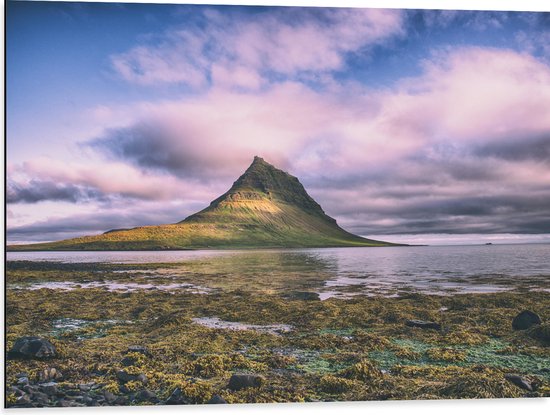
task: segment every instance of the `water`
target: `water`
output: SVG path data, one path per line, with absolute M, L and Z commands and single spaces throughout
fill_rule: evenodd
M 196 294 L 208 294 L 211 290 L 207 288 L 187 283 L 157 284 L 153 283 L 116 282 L 114 281 L 80 282 L 70 281 L 45 281 L 28 284 L 16 284 L 8 286 L 11 289 L 30 290 L 49 289 L 53 289 L 65 291 L 71 291 L 77 289 L 103 288 L 110 292 L 115 291 L 130 292 L 140 290 L 152 290 L 169 291 L 184 290 Z
M 197 251 L 91 251 L 59 252 L 55 251 L 27 252 L 7 252 L 7 260 L 49 261 L 54 262 L 81 263 L 147 263 L 176 262 L 185 260 L 226 255 L 233 251 L 215 251 L 211 250 L 207 251 L 195 250 Z
M 292 326 L 284 324 L 262 325 L 249 324 L 238 322 L 225 321 L 215 317 L 201 317 L 192 319 L 193 322 L 209 328 L 220 329 L 227 329 L 237 331 L 251 330 L 278 335 L 292 330 Z
M 516 289 L 550 291 L 550 244 L 524 244 L 520 245 L 439 246 L 311 249 L 291 250 L 205 251 L 35 252 L 7 252 L 7 260 L 22 260 L 88 263 L 99 262 L 129 264 L 134 263 L 179 263 L 178 267 L 173 271 L 176 279 L 183 276 L 210 288 L 230 288 L 261 289 L 270 291 L 309 290 L 318 292 L 322 299 L 334 297 L 351 297 L 359 294 L 397 296 L 411 291 L 438 294 L 493 292 Z

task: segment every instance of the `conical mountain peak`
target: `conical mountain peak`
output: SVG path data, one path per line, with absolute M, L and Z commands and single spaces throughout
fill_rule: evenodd
M 259 156 L 255 156 L 251 164 L 241 176 L 236 180 L 228 191 L 210 203 L 208 207 L 176 224 L 149 226 L 130 229 L 118 229 L 101 235 L 89 236 L 56 242 L 12 247 L 9 250 L 70 250 L 153 249 L 256 248 L 291 247 L 378 246 L 387 244 L 383 242 L 369 240 L 352 234 L 339 227 L 334 219 L 324 213 L 320 205 L 310 196 L 297 178 L 273 166 Z
M 252 163 L 248 168 L 235 182 L 232 187 L 232 189 L 248 188 L 260 191 L 266 193 L 280 188 L 284 188 L 289 185 L 288 181 L 299 181 L 296 177 L 292 176 L 269 163 L 259 156 L 255 156 Z
M 275 203 L 283 203 L 295 206 L 311 214 L 320 216 L 327 220 L 334 222 L 334 220 L 326 215 L 319 204 L 309 196 L 303 186 L 296 177 L 291 175 L 284 171 L 277 168 L 260 157 L 255 155 L 252 163 L 244 173 L 235 181 L 230 189 L 224 194 L 212 202 L 210 206 L 206 210 L 219 206 L 222 202 L 230 200 L 233 201 L 260 200 L 262 199 L 269 200 Z

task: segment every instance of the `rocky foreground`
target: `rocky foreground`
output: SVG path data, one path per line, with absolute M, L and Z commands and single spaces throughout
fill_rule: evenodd
M 83 265 L 21 263 L 16 266 L 8 263 L 6 399 L 8 407 L 36 407 L 336 401 L 406 399 L 430 399 L 550 397 L 550 294 L 525 288 L 489 294 L 428 295 L 401 291 L 394 297 L 368 296 L 350 292 L 350 298 L 332 298 L 323 301 L 299 279 L 289 278 L 302 284 L 299 289 L 279 289 L 277 280 L 270 278 L 262 284 L 226 279 L 214 273 L 182 275 L 180 285 L 165 290 L 137 287 L 136 281 L 149 275 L 154 267 L 158 286 L 171 286 L 166 278 L 173 273 L 168 264 L 121 268 L 117 266 Z M 62 285 L 70 278 L 72 286 Z
M 148 388 L 149 381 L 147 375 L 140 369 L 147 365 L 147 361 L 154 361 L 155 357 L 145 346 L 132 345 L 125 351 L 119 363 L 121 369 L 114 372 L 116 382 L 107 384 L 98 382 L 72 383 L 55 367 L 48 365 L 32 377 L 27 372 L 21 372 L 14 375 L 15 381 L 7 387 L 6 395 L 9 407 L 67 407 L 127 405 L 182 405 L 199 403 L 214 404 L 224 404 L 229 403 L 217 393 L 212 393 L 209 399 L 209 388 L 201 389 L 201 384 L 194 378 L 186 379 L 185 388 L 176 387 L 165 397 Z M 327 375 L 319 379 L 319 387 L 329 393 L 342 393 L 355 387 L 354 381 L 377 384 L 387 375 L 383 371 L 378 369 L 371 361 L 364 359 L 335 376 Z M 524 376 L 513 373 L 504 373 L 493 372 L 491 382 L 500 386 L 503 396 L 521 396 L 528 397 L 547 396 L 549 391 L 548 382 L 540 377 Z M 56 348 L 49 340 L 40 337 L 29 336 L 18 338 L 7 355 L 9 360 L 53 362 L 57 356 Z M 529 334 L 545 343 L 550 343 L 550 332 L 547 326 L 543 326 L 540 317 L 532 311 L 524 310 L 513 319 L 512 326 L 514 330 L 530 330 Z M 244 390 L 269 391 L 264 376 L 252 373 L 231 374 L 227 384 L 223 389 L 226 394 Z M 197 358 L 199 373 L 220 370 L 215 364 L 223 366 L 223 358 Z M 441 325 L 436 322 L 417 320 L 407 320 L 404 326 L 427 330 L 441 331 Z M 444 349 L 441 358 L 445 360 L 444 353 L 449 353 L 448 360 L 461 359 L 453 355 L 452 349 Z M 475 367 L 474 372 L 478 372 L 480 377 L 487 376 L 482 367 Z M 542 372 L 550 376 L 550 368 L 544 368 Z M 385 399 L 392 396 L 379 395 L 378 399 Z M 473 378 L 468 380 L 475 383 L 477 379 Z M 452 367 L 451 373 L 457 369 Z

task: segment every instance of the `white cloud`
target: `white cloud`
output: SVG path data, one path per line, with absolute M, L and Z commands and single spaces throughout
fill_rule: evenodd
M 261 83 L 261 79 L 275 73 L 291 78 L 305 72 L 322 72 L 342 69 L 345 65 L 346 53 L 361 52 L 365 48 L 384 41 L 396 35 L 403 35 L 401 12 L 396 10 L 370 9 L 334 9 L 322 10 L 302 9 L 296 10 L 280 9 L 275 12 L 254 14 L 244 17 L 227 16 L 211 11 L 204 13 L 205 25 L 169 31 L 152 45 L 140 45 L 124 53 L 112 56 L 111 60 L 115 71 L 127 81 L 147 85 L 162 83 L 182 83 L 197 88 L 205 86 L 211 76 L 214 82 L 226 85 L 234 78 L 236 87 L 257 88 Z

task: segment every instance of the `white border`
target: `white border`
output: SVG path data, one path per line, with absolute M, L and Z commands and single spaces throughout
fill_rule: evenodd
M 292 404 L 264 404 L 195 406 L 157 407 L 119 407 L 15 409 L 2 409 L 0 412 L 17 415 L 92 414 L 110 415 L 181 414 L 201 415 L 212 414 L 220 415 L 235 414 L 296 414 L 304 415 L 313 414 L 317 415 L 330 414 L 370 414 L 442 415 L 456 415 L 488 413 L 503 415 L 517 415 L 523 413 L 534 415 L 550 414 L 550 398 L 540 399 L 457 400 L 427 401 L 356 402 Z M 351 7 L 453 9 L 458 10 L 499 10 L 522 11 L 550 11 L 550 1 L 546 0 L 413 0 L 242 0 L 229 1 L 225 0 L 192 0 L 188 1 L 174 0 L 170 1 L 156 0 L 123 0 L 123 3 L 211 4 L 266 5 L 280 6 Z M 3 304 L 0 311 L 2 322 L 4 321 Z M 97 2 L 97 0 L 83 0 Z M 4 275 L 2 262 L 2 276 Z M 4 374 L 2 370 L 2 383 Z
M 550 2 L 546 0 L 446 0 L 327 0 L 214 0 L 124 0 L 117 1 L 112 0 L 77 0 L 82 2 L 139 3 L 176 4 L 246 5 L 293 6 L 326 7 L 363 7 L 386 8 L 427 9 L 470 10 L 535 11 L 550 11 Z M 69 0 L 42 0 L 46 1 L 71 1 Z M 21 0 L 25 1 L 35 1 L 33 0 Z

